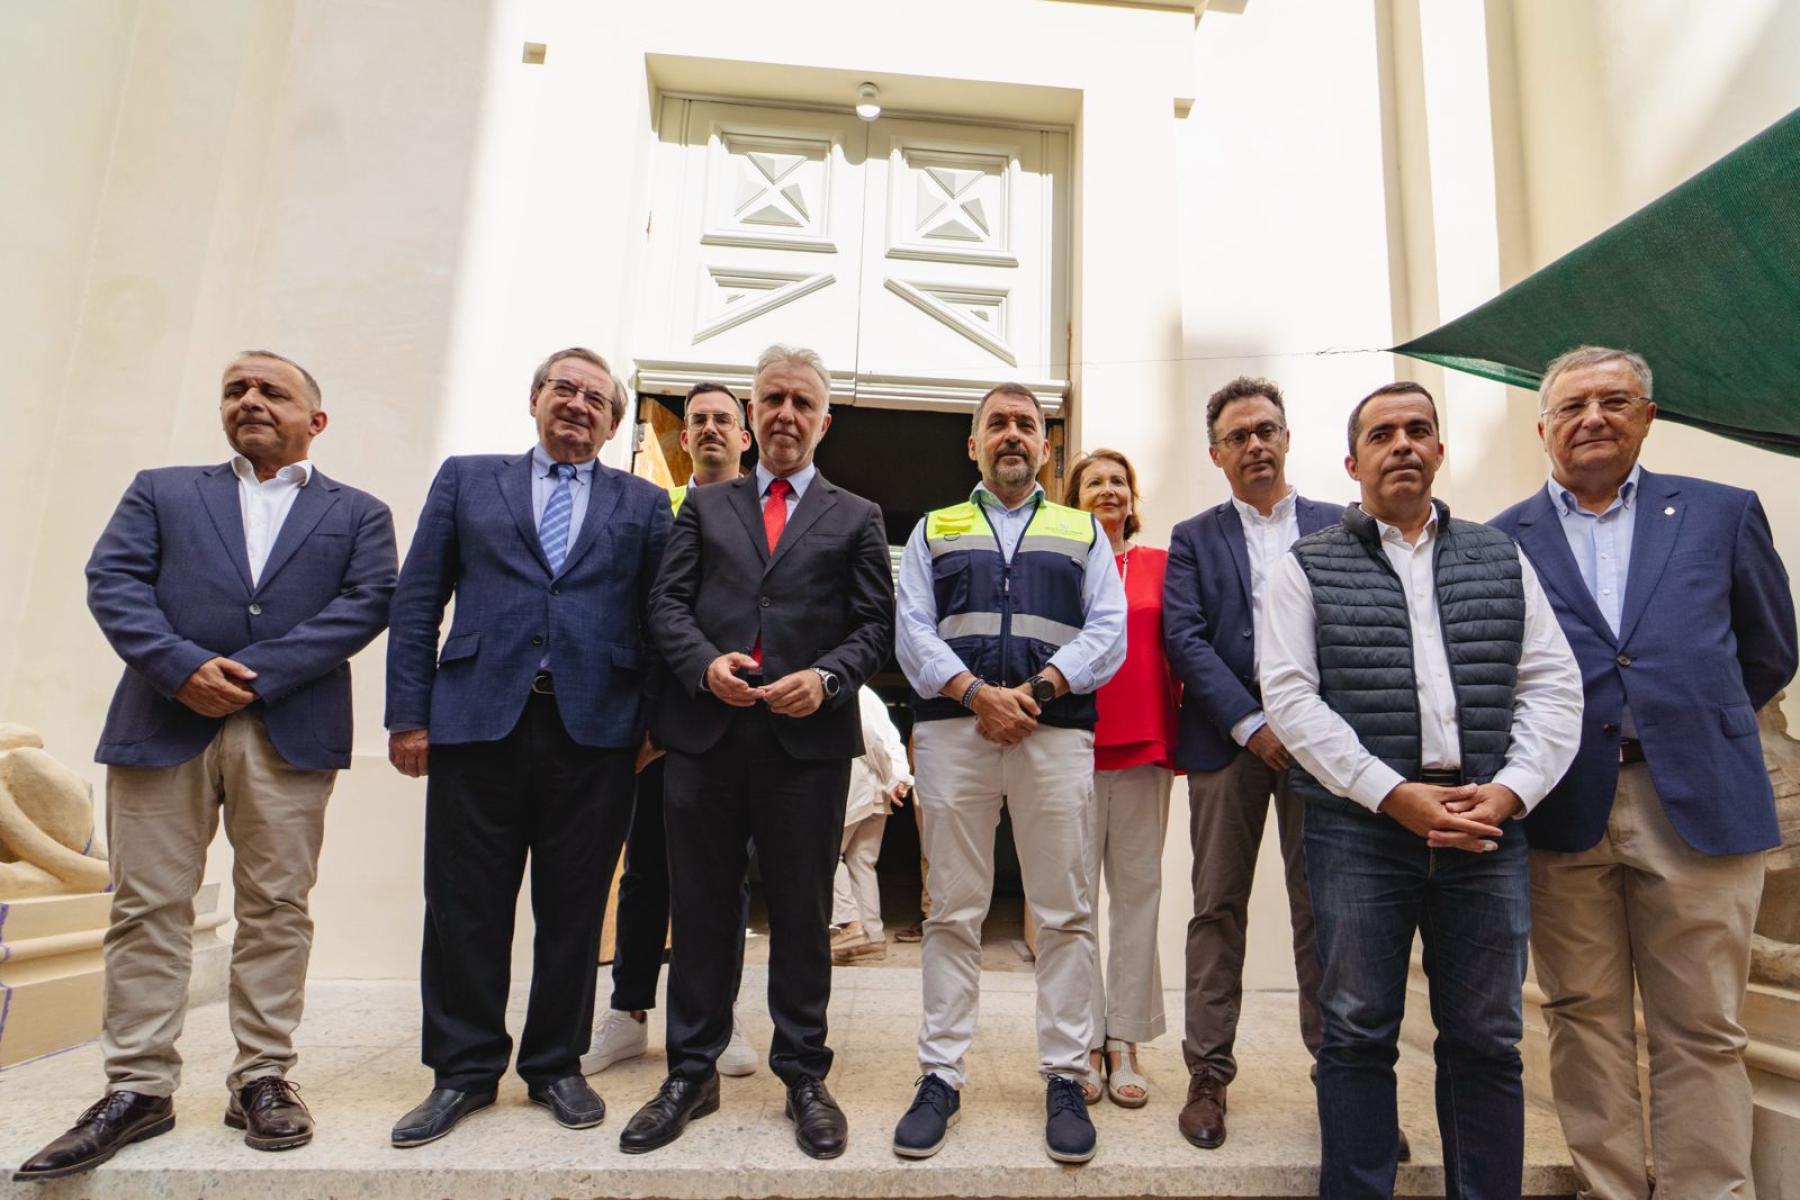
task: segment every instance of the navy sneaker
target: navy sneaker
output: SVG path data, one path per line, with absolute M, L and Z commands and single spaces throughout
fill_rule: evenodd
M 1050 1076 L 1047 1087 L 1045 1144 L 1047 1152 L 1053 1160 L 1065 1163 L 1085 1163 L 1094 1156 L 1096 1144 L 1096 1135 L 1080 1083 L 1064 1076 Z
M 921 1159 L 937 1154 L 947 1139 L 949 1128 L 958 1121 L 960 1109 L 960 1093 L 936 1074 L 926 1073 L 917 1082 L 917 1090 L 912 1104 L 897 1124 L 894 1139 L 894 1151 L 898 1156 Z

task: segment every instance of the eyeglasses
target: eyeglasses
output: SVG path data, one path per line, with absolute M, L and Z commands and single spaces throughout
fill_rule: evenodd
M 1650 399 L 1645 396 L 1637 396 L 1626 393 L 1610 393 L 1598 396 L 1591 396 L 1570 400 L 1545 410 L 1541 415 L 1546 416 L 1553 425 L 1582 418 L 1590 407 L 1597 404 L 1603 417 L 1622 416 L 1639 403 Z
M 737 413 L 733 412 L 706 412 L 690 411 L 685 418 L 685 423 L 689 428 L 697 430 L 703 429 L 712 424 L 722 430 L 730 430 L 738 425 Z
M 1272 444 L 1287 429 L 1284 425 L 1273 422 L 1266 422 L 1249 429 L 1236 429 L 1218 439 L 1221 444 L 1233 451 L 1239 451 L 1245 448 L 1253 436 L 1264 445 Z
M 599 409 L 610 409 L 611 402 L 610 397 L 596 390 L 583 388 L 575 382 L 567 379 L 550 379 L 545 383 L 560 400 L 571 400 L 581 396 L 590 405 Z

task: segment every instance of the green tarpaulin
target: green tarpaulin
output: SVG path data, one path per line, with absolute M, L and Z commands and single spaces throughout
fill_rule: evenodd
M 1789 455 L 1800 456 L 1800 109 L 1721 160 L 1623 221 L 1455 321 L 1395 348 L 1395 352 L 1535 390 L 1546 362 L 1581 343 L 1626 347 L 1644 354 L 1652 366 L 1659 416 Z

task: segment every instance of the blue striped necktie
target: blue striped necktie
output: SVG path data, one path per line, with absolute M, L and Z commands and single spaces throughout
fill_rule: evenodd
M 556 480 L 554 488 L 545 505 L 539 527 L 540 542 L 553 576 L 561 571 L 567 555 L 573 503 L 572 483 L 577 471 L 572 464 L 560 462 L 552 464 L 551 471 Z

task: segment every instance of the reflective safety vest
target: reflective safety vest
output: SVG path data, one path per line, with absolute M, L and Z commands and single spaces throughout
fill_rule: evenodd
M 669 498 L 673 515 L 678 515 L 688 491 L 688 485 L 680 485 L 669 489 Z
M 979 501 L 967 502 L 927 514 L 925 531 L 938 619 L 937 632 L 973 674 L 993 684 L 1016 686 L 1043 669 L 1055 652 L 1079 635 L 1084 624 L 1084 588 L 1087 557 L 1098 534 L 1092 514 L 1041 499 L 1009 562 L 1004 557 L 991 521 Z M 1051 702 L 1038 719 L 1046 725 L 1092 730 L 1098 716 L 1093 694 L 1070 694 Z M 929 720 L 971 716 L 955 698 L 912 696 L 916 719 Z

